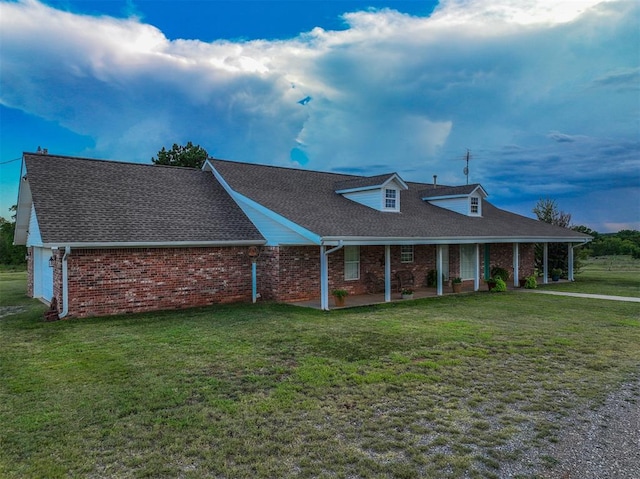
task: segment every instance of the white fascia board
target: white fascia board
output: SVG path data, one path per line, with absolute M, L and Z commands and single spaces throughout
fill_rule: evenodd
M 486 198 L 488 195 L 481 185 L 479 185 L 473 190 L 467 194 L 444 195 L 436 196 L 423 196 L 421 199 L 425 201 L 439 200 L 450 199 L 463 198 L 467 198 L 471 196 L 479 190 L 482 197 Z
M 381 185 L 372 185 L 370 186 L 365 186 L 361 187 L 351 188 L 336 190 L 335 192 L 338 194 L 345 194 L 357 192 L 364 191 L 379 189 L 381 188 Z
M 489 195 L 488 194 L 481 185 L 479 185 L 469 194 L 471 195 L 475 193 L 476 191 L 480 190 L 480 192 L 483 198 L 485 198 Z
M 385 188 L 387 185 L 395 180 L 398 185 L 399 185 L 401 190 L 408 190 L 409 188 L 407 184 L 402 180 L 397 173 L 394 173 L 386 180 L 382 184 L 364 186 L 360 187 L 340 189 L 335 191 L 338 194 L 344 194 L 362 191 L 372 190 Z
M 395 180 L 401 188 L 403 190 L 408 190 L 409 188 L 408 186 L 397 173 L 394 173 L 394 174 L 383 183 L 382 182 L 381 188 L 385 188 L 388 184 Z
M 433 201 L 451 199 L 463 198 L 467 198 L 471 195 L 469 194 L 459 194 L 455 195 L 451 195 L 431 196 L 425 196 L 421 198 L 424 201 Z
M 328 246 L 337 245 L 340 241 L 345 245 L 409 245 L 432 244 L 445 244 L 508 243 L 574 243 L 585 244 L 592 239 L 569 237 L 489 237 L 485 236 L 481 237 L 458 237 L 438 238 L 416 237 L 390 237 L 386 238 L 374 237 L 350 237 L 328 236 L 322 238 L 322 244 Z
M 231 240 L 229 241 L 186 241 L 164 242 L 66 242 L 44 243 L 42 247 L 49 248 L 62 248 L 67 246 L 73 248 L 87 249 L 106 248 L 112 249 L 119 248 L 171 248 L 200 247 L 221 247 L 244 246 L 261 246 L 265 244 L 266 240 Z
M 313 244 L 320 245 L 320 236 L 308 230 L 267 208 L 253 200 L 233 190 L 223 177 L 207 159 L 203 166 L 203 170 L 212 172 L 218 181 L 237 204 L 242 208 L 243 203 L 251 207 L 276 222 L 293 231 L 303 237 L 307 239 Z
M 20 180 L 19 184 L 18 199 L 16 215 L 16 224 L 13 241 L 13 245 L 25 245 L 28 238 L 28 231 L 32 205 L 32 195 L 27 176 L 21 174 Z M 24 171 L 24 159 L 21 169 L 21 173 Z
M 256 210 L 272 220 L 291 230 L 297 234 L 305 238 L 315 245 L 320 245 L 320 236 L 281 215 L 253 200 L 237 192 L 232 192 L 231 195 L 241 208 L 244 204 Z

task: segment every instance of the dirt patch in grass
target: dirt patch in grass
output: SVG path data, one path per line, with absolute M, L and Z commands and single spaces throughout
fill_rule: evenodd
M 0 319 L 9 316 L 20 313 L 25 311 L 27 309 L 23 306 L 0 306 Z

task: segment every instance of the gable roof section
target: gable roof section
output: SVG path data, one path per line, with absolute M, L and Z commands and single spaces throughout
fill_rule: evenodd
M 395 180 L 400 185 L 402 189 L 408 189 L 407 185 L 397 173 L 389 173 L 370 177 L 357 177 L 346 180 L 337 181 L 334 186 L 336 193 L 341 193 L 339 194 L 372 189 L 382 188 Z
M 429 200 L 455 198 L 469 196 L 478 191 L 483 198 L 488 196 L 487 192 L 482 187 L 480 184 L 470 184 L 472 185 L 452 186 L 441 186 L 428 188 L 420 192 L 420 194 L 423 200 Z
M 393 215 L 356 203 L 335 192 L 335 185 L 361 179 L 357 176 L 210 159 L 211 164 L 233 191 L 247 197 L 273 212 L 316 234 L 326 242 L 341 239 L 372 243 L 384 241 L 390 243 L 437 242 L 530 241 L 562 241 L 585 242 L 589 240 L 589 236 L 518 215 L 497 208 L 485 200 L 483 207 L 483 217 L 468 217 L 436 206 L 422 200 L 422 193 L 431 186 L 426 183 L 407 183 L 408 190 L 401 191 L 402 212 Z M 468 185 L 475 189 L 478 185 Z
M 264 239 L 211 173 L 196 169 L 85 159 L 71 157 L 25 153 L 24 157 L 30 194 L 38 220 L 43 243 L 47 245 L 132 245 L 211 244 L 243 243 L 262 244 Z

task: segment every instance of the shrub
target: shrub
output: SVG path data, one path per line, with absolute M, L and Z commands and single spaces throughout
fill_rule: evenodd
M 532 275 L 528 277 L 527 276 L 526 281 L 524 287 L 527 289 L 536 289 L 537 287 L 537 283 L 536 276 Z
M 499 276 L 495 278 L 496 285 L 490 290 L 493 292 L 502 292 L 507 291 L 507 287 L 505 281 Z
M 491 270 L 491 277 L 494 279 L 501 278 L 504 282 L 508 281 L 510 276 L 509 272 L 505 269 L 501 267 L 497 266 L 494 266 Z

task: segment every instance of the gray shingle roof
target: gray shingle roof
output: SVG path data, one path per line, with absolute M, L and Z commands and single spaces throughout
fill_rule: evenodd
M 434 239 L 486 237 L 507 238 L 570 238 L 579 241 L 589 239 L 587 235 L 551 225 L 502 210 L 483 200 L 482 217 L 468 217 L 431 204 L 421 199 L 421 194 L 431 186 L 427 183 L 407 183 L 409 189 L 401 192 L 401 213 L 377 211 L 350 200 L 335 192 L 336 183 L 357 180 L 358 176 L 268 166 L 211 159 L 211 163 L 233 189 L 299 225 L 323 237 L 429 238 Z
M 211 173 L 189 168 L 182 168 L 25 153 L 24 157 L 29 183 L 43 241 L 47 243 L 75 243 L 134 242 L 138 243 L 260 241 L 264 239 Z
M 427 188 L 421 191 L 419 195 L 423 198 L 431 198 L 447 196 L 469 195 L 477 188 L 482 186 L 479 184 L 470 184 L 472 185 L 452 186 L 440 186 Z
M 397 173 L 388 173 L 386 174 L 378 175 L 370 177 L 358 177 L 337 181 L 334 186 L 335 191 L 346 190 L 357 188 L 375 187 L 380 186 L 396 174 Z

